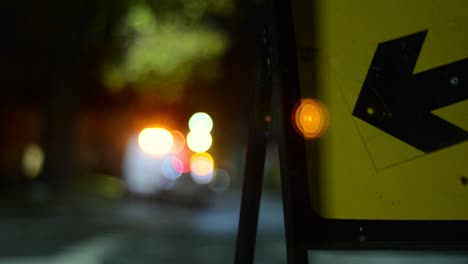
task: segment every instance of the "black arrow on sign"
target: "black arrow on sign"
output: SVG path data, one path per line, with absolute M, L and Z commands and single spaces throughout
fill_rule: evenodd
M 404 37 L 385 42 L 379 44 L 377 48 L 353 112 L 353 115 L 426 153 L 435 151 L 468 140 L 468 132 L 432 114 L 430 111 L 468 99 L 468 58 L 431 69 L 417 74 L 412 74 L 426 36 L 427 30 Z M 468 113 L 460 113 L 464 118 L 468 118 Z

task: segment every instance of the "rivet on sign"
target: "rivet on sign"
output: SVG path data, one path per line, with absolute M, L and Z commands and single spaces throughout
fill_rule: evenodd
M 458 86 L 460 82 L 460 81 L 458 77 L 454 76 L 455 77 L 451 77 L 450 80 L 450 84 L 454 86 Z
M 372 107 L 368 107 L 367 110 L 367 114 L 372 116 L 373 115 L 375 114 L 375 109 Z
M 468 178 L 464 176 L 462 176 L 460 180 L 463 185 L 466 186 L 468 183 Z

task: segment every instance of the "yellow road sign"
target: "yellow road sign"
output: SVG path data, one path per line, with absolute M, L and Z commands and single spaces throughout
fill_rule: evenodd
M 318 144 L 320 169 L 318 175 L 314 174 L 315 168 L 309 168 L 311 182 L 312 204 L 317 213 L 326 218 L 337 219 L 418 220 L 468 220 L 468 133 L 468 2 L 464 0 L 401 0 L 387 1 L 357 0 L 321 0 L 314 7 L 308 2 L 297 0 L 293 2 L 301 92 L 303 96 L 317 98 L 328 107 L 330 119 L 328 131 L 317 141 L 307 141 L 306 150 L 308 160 L 317 158 L 312 153 L 313 144 Z M 313 7 L 317 16 L 311 16 Z M 312 28 L 316 28 L 316 34 L 311 34 Z M 309 160 L 308 164 L 317 164 Z

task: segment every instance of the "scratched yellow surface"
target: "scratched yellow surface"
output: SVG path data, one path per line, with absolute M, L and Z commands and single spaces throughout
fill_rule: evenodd
M 461 177 L 468 176 L 468 141 L 427 154 L 358 119 L 351 114 L 358 97 L 375 51 L 379 43 L 401 37 L 424 30 L 428 32 L 415 69 L 416 73 L 468 57 L 468 0 L 398 0 L 386 1 L 364 0 L 328 0 L 314 1 L 316 6 L 312 7 L 312 1 L 294 0 L 293 5 L 301 89 L 303 97 L 316 97 L 329 108 L 331 123 L 329 129 L 323 137 L 314 142 L 306 143 L 311 193 L 316 194 L 310 199 L 314 208 L 324 218 L 343 219 L 431 220 L 468 220 L 468 186 L 461 184 Z M 468 130 L 468 102 L 464 101 L 432 112 L 463 129 Z M 319 169 L 311 167 L 313 163 L 312 144 L 319 144 Z M 312 68 L 316 62 L 319 69 Z

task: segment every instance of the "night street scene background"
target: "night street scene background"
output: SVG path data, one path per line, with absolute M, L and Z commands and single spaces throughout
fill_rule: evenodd
M 0 1 L 0 82 L 2 95 L 0 99 L 0 263 L 217 263 L 233 263 L 236 243 L 247 140 L 250 92 L 259 82 L 259 76 L 266 3 L 262 0 L 180 0 L 10 1 Z M 275 141 L 267 132 L 268 142 L 255 263 L 287 263 L 280 184 L 278 152 Z M 321 263 L 466 263 L 466 257 L 450 254 L 425 254 L 425 258 L 410 252 L 324 252 L 309 253 L 310 260 Z M 265 123 L 271 122 L 271 115 L 265 115 Z
M 2 88 L 0 119 L 2 123 L 0 157 L 0 263 L 217 263 L 233 261 L 240 205 L 240 191 L 245 160 L 249 98 L 249 90 L 258 83 L 259 51 L 261 47 L 262 1 L 208 0 L 163 0 L 137 1 L 119 0 L 110 1 L 2 1 L 0 5 L 2 32 L 0 48 L 0 81 Z M 263 263 L 285 263 L 285 250 L 282 229 L 282 211 L 279 200 L 279 178 L 274 146 L 270 146 L 264 207 L 265 213 L 261 220 L 258 260 Z M 162 132 L 169 131 L 171 146 L 159 146 L 150 142 Z M 196 115 L 189 128 L 189 120 L 196 113 L 203 113 L 197 122 Z M 147 138 L 141 133 L 146 128 Z M 189 144 L 189 131 L 193 142 Z

